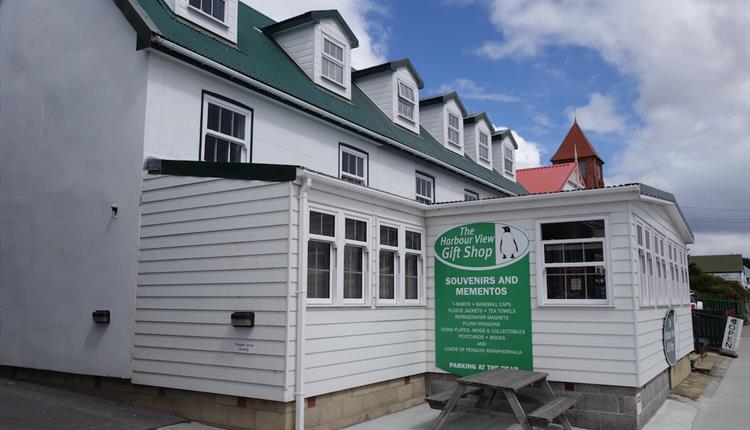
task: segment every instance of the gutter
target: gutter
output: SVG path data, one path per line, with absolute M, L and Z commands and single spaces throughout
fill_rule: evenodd
M 301 269 L 307 267 L 308 230 L 308 217 L 306 216 L 308 208 L 308 196 L 312 183 L 312 179 L 304 170 L 298 177 L 303 181 L 299 191 L 298 224 L 299 228 L 298 243 L 298 279 L 296 295 L 297 299 L 296 320 L 296 344 L 295 367 L 295 429 L 304 429 L 305 397 L 304 388 L 305 366 L 304 360 L 305 352 L 305 343 L 307 284 L 307 271 Z
M 197 62 L 208 66 L 235 79 L 250 85 L 285 101 L 298 106 L 305 110 L 332 121 L 376 140 L 382 141 L 420 158 L 424 159 L 493 189 L 512 196 L 517 195 L 497 185 L 475 176 L 471 176 L 466 172 L 440 160 L 434 158 L 390 138 L 381 135 L 359 125 L 339 117 L 325 110 L 290 95 L 273 87 L 251 78 L 228 67 L 168 40 L 157 34 L 152 34 L 151 42 Z

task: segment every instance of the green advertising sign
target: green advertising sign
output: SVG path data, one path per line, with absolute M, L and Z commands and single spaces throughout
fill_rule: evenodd
M 523 230 L 510 225 L 491 223 L 476 223 L 454 227 L 439 236 L 435 242 L 436 362 L 437 367 L 460 376 L 464 376 L 500 367 L 525 370 L 533 370 L 532 354 L 528 238 Z

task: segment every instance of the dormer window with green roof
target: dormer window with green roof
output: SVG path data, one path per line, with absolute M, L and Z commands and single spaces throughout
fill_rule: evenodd
M 330 38 L 326 36 L 323 36 L 323 48 L 321 62 L 322 60 L 322 76 L 331 80 L 343 86 L 344 84 L 344 50 L 343 46 L 335 42 Z
M 237 43 L 238 15 L 238 0 L 169 0 L 165 2 L 170 9 L 179 17 L 190 22 L 200 33 L 211 33 L 231 43 Z
M 399 115 L 411 121 L 414 121 L 415 92 L 413 88 L 400 81 L 398 83 L 398 111 Z

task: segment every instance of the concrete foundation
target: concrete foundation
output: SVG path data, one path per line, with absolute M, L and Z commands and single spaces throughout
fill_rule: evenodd
M 122 403 L 161 410 L 184 418 L 230 429 L 253 430 L 294 430 L 295 402 L 281 402 L 133 384 L 127 379 L 92 376 L 4 366 L 0 366 L 0 376 L 60 388 L 95 397 L 104 398 Z M 312 430 L 335 430 L 415 406 L 425 401 L 425 375 L 416 375 L 308 398 L 306 402 L 305 428 Z

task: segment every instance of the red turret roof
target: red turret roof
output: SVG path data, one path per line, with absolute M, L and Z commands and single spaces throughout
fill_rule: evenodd
M 566 163 L 549 166 L 522 169 L 516 170 L 517 181 L 527 189 L 531 193 L 537 193 L 556 192 L 561 191 L 576 168 L 576 163 Z
M 587 138 L 575 120 L 560 146 L 550 160 L 552 163 L 575 160 L 576 151 L 578 159 L 582 158 L 594 156 L 603 163 L 604 162 Z

